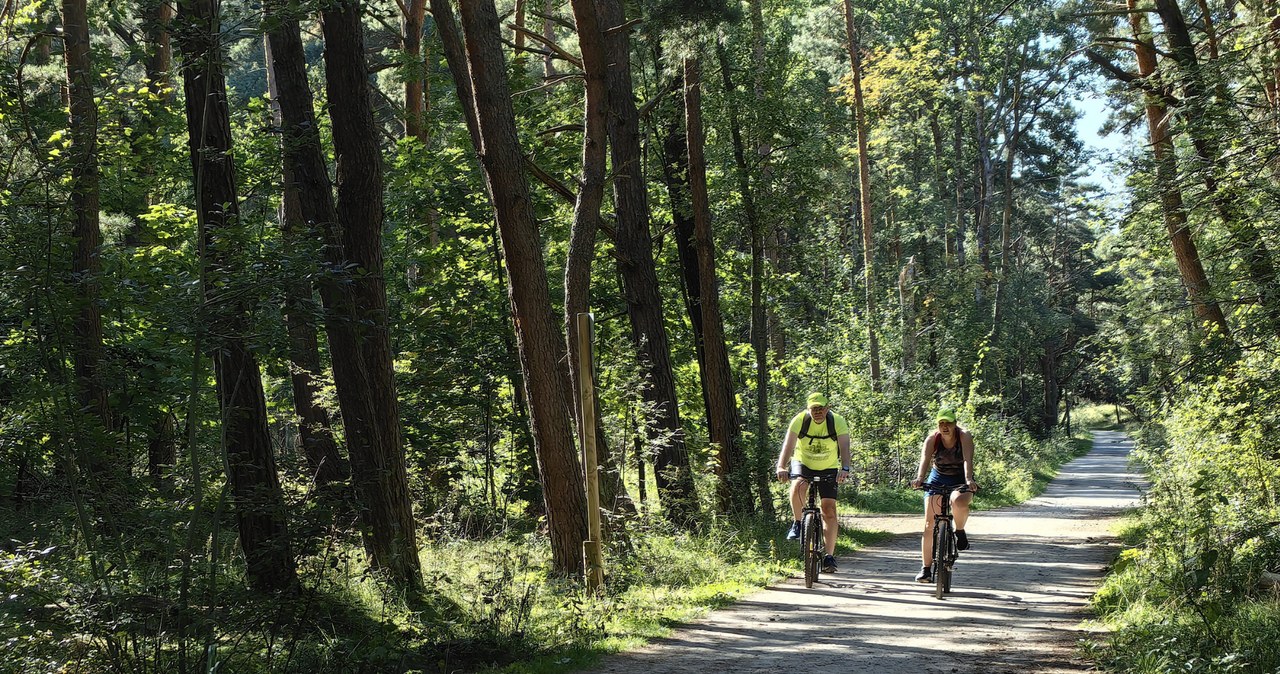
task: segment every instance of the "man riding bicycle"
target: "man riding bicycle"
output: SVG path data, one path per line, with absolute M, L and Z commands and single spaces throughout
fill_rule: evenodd
M 834 556 L 838 527 L 836 504 L 837 484 L 848 478 L 850 470 L 850 457 L 848 425 L 845 419 L 830 411 L 828 398 L 824 394 L 814 392 L 807 397 L 807 409 L 796 415 L 790 423 L 777 463 L 777 479 L 784 482 L 796 476 L 789 493 L 794 520 L 787 533 L 787 540 L 799 539 L 801 530 L 800 516 L 810 487 L 809 479 L 817 475 L 825 476 L 818 484 L 822 512 L 825 553 L 822 572 L 831 573 L 837 570 Z M 793 451 L 798 461 L 797 475 L 793 475 L 792 465 Z
M 949 486 L 966 485 L 968 492 L 955 491 L 950 495 L 955 526 L 956 546 L 960 550 L 969 549 L 969 542 L 964 528 L 969 514 L 973 493 L 979 489 L 973 475 L 973 440 L 971 434 L 956 424 L 956 414 L 954 408 L 942 408 L 936 416 L 937 428 L 924 440 L 916 479 L 911 482 L 912 488 L 919 489 L 925 483 Z M 925 496 L 925 521 L 921 547 L 922 555 L 922 569 L 915 579 L 922 583 L 933 583 L 932 570 L 930 564 L 933 554 L 933 522 L 941 507 L 942 492 L 931 490 Z M 926 470 L 930 471 L 926 480 Z

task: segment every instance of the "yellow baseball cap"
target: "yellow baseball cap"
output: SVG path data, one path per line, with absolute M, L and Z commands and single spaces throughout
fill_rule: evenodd
M 826 407 L 829 405 L 829 399 L 824 394 L 817 392 L 812 392 L 807 397 L 807 407 L 817 406 Z

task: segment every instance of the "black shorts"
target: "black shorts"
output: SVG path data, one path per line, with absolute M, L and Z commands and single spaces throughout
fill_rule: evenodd
M 837 468 L 821 470 L 813 470 L 802 464 L 798 464 L 798 470 L 794 470 L 797 466 L 793 466 L 792 476 L 797 475 L 802 478 L 807 478 L 815 476 L 820 476 L 823 480 L 817 484 L 819 494 L 822 499 L 835 499 L 837 496 L 837 486 L 836 481 L 838 472 Z

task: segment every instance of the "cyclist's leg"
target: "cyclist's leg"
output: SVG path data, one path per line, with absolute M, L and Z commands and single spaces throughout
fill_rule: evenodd
M 925 519 L 921 545 L 922 561 L 922 566 L 931 566 L 933 551 L 933 530 L 934 518 L 941 510 L 941 495 L 925 495 Z
M 825 552 L 829 555 L 834 555 L 836 544 L 838 531 L 837 502 L 835 498 L 830 498 L 824 497 L 821 501 L 822 516 L 823 516 Z
M 802 478 L 793 478 L 791 483 L 790 498 L 794 521 L 800 521 L 807 496 L 810 482 Z
M 954 528 L 957 530 L 964 530 L 970 511 L 970 505 L 973 498 L 973 494 L 969 492 L 953 492 L 952 497 L 952 509 L 954 517 Z

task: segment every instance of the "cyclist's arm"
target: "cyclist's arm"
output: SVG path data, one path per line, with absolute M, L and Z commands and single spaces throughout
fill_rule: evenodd
M 929 454 L 929 450 L 936 431 L 927 435 L 921 446 L 921 450 L 920 461 L 918 466 L 916 479 L 912 481 L 912 486 L 918 488 L 925 480 L 929 469 L 931 465 L 931 458 Z
M 978 486 L 974 478 L 974 461 L 973 457 L 974 453 L 973 439 L 970 433 L 966 431 L 960 433 L 960 439 L 963 457 L 963 466 L 965 481 L 970 491 L 977 491 Z
M 783 443 L 777 462 L 776 471 L 779 480 L 788 480 L 790 475 L 791 458 L 795 447 L 798 441 L 798 437 L 795 431 L 789 429 Z
M 843 434 L 837 437 L 838 452 L 840 460 L 840 470 L 843 475 L 838 475 L 838 481 L 841 481 L 849 476 L 849 472 L 851 465 L 850 441 L 848 434 Z

